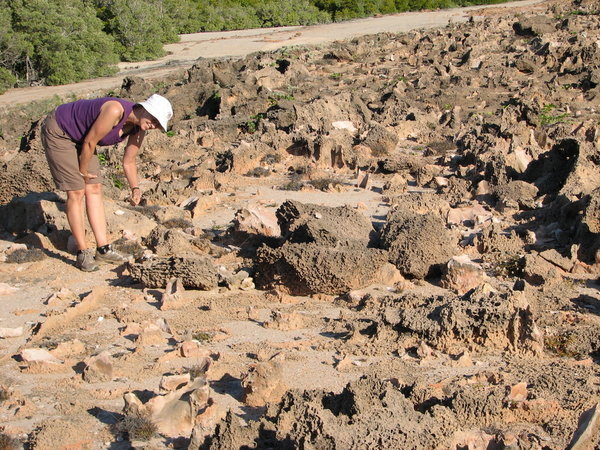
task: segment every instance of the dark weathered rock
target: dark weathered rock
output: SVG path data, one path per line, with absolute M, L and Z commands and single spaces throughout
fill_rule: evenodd
M 175 228 L 171 229 L 167 229 L 162 226 L 156 226 L 144 240 L 144 244 L 153 251 L 157 256 L 166 257 L 174 255 L 181 257 L 207 253 L 207 244 L 204 240 L 187 234 L 180 230 Z
M 344 247 L 334 248 L 322 246 L 313 242 L 299 244 L 285 243 L 282 247 L 275 249 L 264 246 L 257 251 L 257 274 L 255 279 L 259 287 L 266 288 L 278 287 L 286 290 L 295 295 L 307 295 L 315 293 L 324 293 L 332 295 L 344 293 L 381 281 L 382 271 L 387 266 L 387 252 L 382 250 L 363 247 Z
M 527 17 L 514 23 L 513 28 L 516 34 L 520 36 L 531 37 L 538 36 L 555 31 L 556 29 L 556 22 L 549 17 L 542 15 L 537 16 Z
M 46 231 L 67 229 L 69 228 L 65 213 L 65 202 L 58 195 L 52 192 L 45 192 L 43 193 L 31 193 L 23 197 L 16 197 L 9 203 L 0 207 L 0 225 L 10 232 L 21 233 L 36 231 L 42 227 L 46 228 Z
M 458 297 L 451 295 L 407 299 L 396 315 L 390 312 L 386 317 L 394 327 L 412 332 L 435 348 L 445 351 L 467 347 L 495 348 L 513 352 L 539 354 L 543 347 L 543 336 L 535 323 L 535 317 L 530 306 L 521 293 L 497 292 L 488 285 L 483 284 L 466 297 Z
M 535 208 L 535 201 L 538 190 L 535 185 L 522 181 L 516 180 L 518 181 L 511 181 L 508 183 L 494 187 L 492 191 L 494 195 L 498 198 L 499 204 L 499 209 L 505 208 L 526 209 L 531 209 Z
M 379 156 L 379 157 L 388 155 L 394 151 L 399 139 L 397 135 L 392 131 L 376 123 L 371 128 L 362 143 L 364 145 L 370 148 L 374 156 Z
M 417 214 L 398 207 L 389 213 L 385 224 L 381 232 L 381 247 L 389 250 L 389 259 L 403 274 L 419 278 L 423 278 L 440 272 L 440 265 L 446 263 L 456 252 L 455 246 L 442 218 L 438 216 Z
M 165 258 L 154 258 L 150 260 L 139 263 L 130 263 L 129 268 L 132 278 L 148 287 L 157 288 L 165 288 L 171 278 L 179 278 L 184 287 L 188 288 L 204 290 L 209 290 L 217 287 L 218 279 L 218 272 L 209 257 L 179 257 L 173 256 Z
M 376 237 L 376 233 L 368 217 L 348 206 L 334 207 L 321 206 L 293 201 L 286 201 L 278 209 L 276 213 L 283 237 L 288 241 L 294 243 L 309 243 L 313 242 L 321 245 L 334 247 L 358 244 L 366 246 Z

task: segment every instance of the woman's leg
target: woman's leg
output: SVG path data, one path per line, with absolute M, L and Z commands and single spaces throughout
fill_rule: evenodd
M 83 190 L 68 190 L 67 195 L 66 212 L 71 231 L 76 243 L 78 250 L 85 250 L 87 247 L 85 236 L 84 213 L 83 208 L 83 199 L 85 191 Z
M 85 191 L 87 214 L 90 224 L 95 236 L 98 247 L 95 256 L 95 261 L 103 263 L 115 263 L 119 264 L 125 262 L 129 259 L 129 255 L 126 255 L 112 248 L 112 245 L 108 245 L 107 232 L 107 227 L 102 190 L 102 185 L 98 183 L 86 185 Z
M 101 247 L 108 244 L 107 233 L 107 228 L 102 189 L 102 184 L 98 183 L 86 184 L 85 189 L 85 194 L 87 214 L 88 219 L 96 240 L 97 247 Z

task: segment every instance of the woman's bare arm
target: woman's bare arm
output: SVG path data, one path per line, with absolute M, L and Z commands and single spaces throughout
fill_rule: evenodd
M 139 187 L 139 182 L 137 174 L 136 158 L 145 136 L 145 131 L 139 130 L 137 132 L 129 137 L 125 149 L 123 160 L 123 166 L 125 174 L 131 189 L 131 203 L 134 205 L 138 205 L 141 200 L 141 191 Z
M 96 178 L 96 175 L 92 175 L 88 174 L 89 163 L 93 155 L 99 141 L 107 135 L 115 125 L 117 125 L 123 116 L 124 110 L 120 103 L 116 101 L 108 101 L 103 105 L 98 116 L 90 129 L 84 138 L 82 145 L 82 149 L 79 158 L 79 169 L 81 174 L 86 180 Z

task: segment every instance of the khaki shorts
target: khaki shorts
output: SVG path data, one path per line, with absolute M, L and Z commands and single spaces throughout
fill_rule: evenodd
M 47 116 L 42 125 L 41 130 L 41 139 L 49 165 L 51 174 L 58 189 L 66 191 L 77 190 L 83 190 L 85 187 L 85 182 L 79 171 L 79 155 L 81 151 L 81 144 L 74 141 L 61 129 L 55 118 L 55 110 Z M 101 183 L 100 165 L 97 157 L 92 157 L 89 164 L 89 173 L 98 177 L 88 181 L 88 184 L 94 184 Z

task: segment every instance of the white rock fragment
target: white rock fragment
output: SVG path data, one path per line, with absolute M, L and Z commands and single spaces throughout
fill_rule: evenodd
M 351 121 L 336 121 L 332 123 L 333 128 L 340 130 L 343 129 L 348 131 L 352 133 L 356 133 L 357 129 L 356 128 Z
M 19 291 L 19 289 L 15 287 L 9 285 L 5 283 L 0 283 L 0 295 L 9 295 Z
M 20 337 L 23 333 L 23 327 L 21 326 L 22 327 L 12 328 L 0 328 L 0 338 Z

